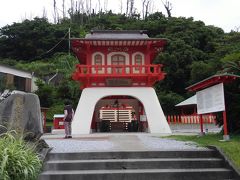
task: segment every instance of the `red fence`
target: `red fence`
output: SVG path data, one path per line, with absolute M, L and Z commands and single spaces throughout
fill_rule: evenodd
M 200 124 L 200 115 L 167 115 L 166 117 L 169 124 Z M 204 125 L 205 124 L 215 124 L 216 120 L 216 116 L 211 114 L 212 115 L 202 115 Z

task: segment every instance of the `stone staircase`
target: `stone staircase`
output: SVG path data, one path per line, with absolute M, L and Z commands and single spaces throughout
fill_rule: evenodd
M 228 180 L 237 179 L 231 167 L 227 165 L 225 161 L 218 152 L 218 151 L 210 149 L 202 150 L 192 150 L 170 151 L 146 151 L 102 152 L 92 152 L 70 153 L 48 153 L 43 170 L 38 180 L 154 180 Z

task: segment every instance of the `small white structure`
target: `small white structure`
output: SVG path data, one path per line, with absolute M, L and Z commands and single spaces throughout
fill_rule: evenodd
M 5 84 L 0 85 L 4 87 L 12 86 L 17 90 L 28 92 L 33 92 L 37 90 L 37 86 L 36 86 L 35 82 L 37 78 L 35 77 L 34 77 L 33 73 L 17 69 L 16 68 L 3 65 L 0 65 L 0 78 L 4 78 L 5 80 Z

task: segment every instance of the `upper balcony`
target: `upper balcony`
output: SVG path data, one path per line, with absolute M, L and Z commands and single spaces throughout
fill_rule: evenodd
M 152 87 L 156 82 L 161 80 L 165 78 L 165 74 L 162 70 L 162 64 L 148 65 L 82 65 L 78 64 L 76 67 L 76 70 L 73 75 L 73 79 L 81 82 L 82 84 L 81 88 L 90 87 Z

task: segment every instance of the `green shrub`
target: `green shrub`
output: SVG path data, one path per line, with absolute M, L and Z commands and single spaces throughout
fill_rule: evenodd
M 36 180 L 40 172 L 42 165 L 42 163 L 40 159 L 35 151 L 35 145 L 28 143 L 27 143 L 23 140 L 23 136 L 18 135 L 15 131 L 11 131 L 0 135 L 0 179 L 3 180 Z

